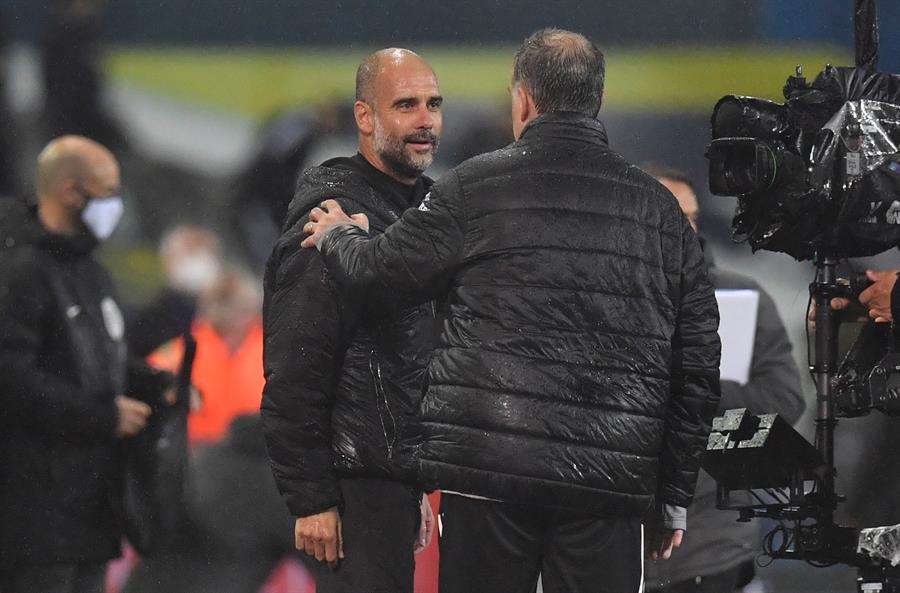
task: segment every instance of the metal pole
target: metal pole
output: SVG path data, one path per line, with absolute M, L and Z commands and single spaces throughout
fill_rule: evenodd
M 830 303 L 838 288 L 836 273 L 836 259 L 828 257 L 817 257 L 817 273 L 813 288 L 813 295 L 816 305 L 816 325 L 814 371 L 817 390 L 816 425 L 816 445 L 823 457 L 826 468 L 820 487 L 820 494 L 824 503 L 825 521 L 831 522 L 836 501 L 835 491 L 834 440 L 835 420 L 832 384 L 832 379 L 838 368 L 838 332 L 839 322 L 836 312 L 831 308 Z

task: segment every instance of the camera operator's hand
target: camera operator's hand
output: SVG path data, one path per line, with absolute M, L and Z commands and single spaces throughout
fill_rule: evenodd
M 151 407 L 144 402 L 122 395 L 115 397 L 115 404 L 117 409 L 118 417 L 116 432 L 118 438 L 135 436 L 143 430 L 151 413 Z
M 859 296 L 860 303 L 868 308 L 868 315 L 878 323 L 892 322 L 891 301 L 891 294 L 898 277 L 899 269 L 893 270 L 879 271 L 867 270 L 866 274 L 872 285 L 865 289 Z

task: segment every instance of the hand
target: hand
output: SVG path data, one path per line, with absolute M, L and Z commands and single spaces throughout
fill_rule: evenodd
M 435 524 L 435 518 L 429 501 L 427 495 L 423 494 L 420 507 L 421 519 L 418 537 L 414 546 L 414 554 L 418 554 L 427 548 L 432 538 Z
M 666 560 L 670 558 L 673 551 L 681 545 L 684 534 L 684 530 L 680 529 L 673 530 L 660 527 L 658 532 L 654 533 L 651 539 L 650 545 L 647 550 L 647 557 L 652 560 L 662 559 Z
M 342 539 L 341 518 L 336 508 L 332 508 L 323 512 L 305 517 L 296 518 L 295 527 L 295 545 L 297 549 L 315 557 L 320 562 L 327 562 L 333 569 L 337 566 L 338 560 L 344 558 Z
M 319 207 L 311 209 L 308 223 L 304 225 L 303 230 L 310 235 L 300 245 L 304 248 L 311 248 L 316 246 L 327 231 L 334 226 L 342 224 L 353 224 L 368 232 L 369 224 L 367 216 L 363 214 L 356 214 L 349 216 L 342 210 L 338 202 L 334 200 L 324 200 Z
M 877 271 L 867 270 L 866 275 L 873 283 L 861 293 L 859 297 L 860 303 L 867 307 L 869 317 L 877 323 L 892 322 L 891 301 L 891 293 L 897 280 L 897 274 L 900 270 Z
M 145 428 L 148 418 L 151 414 L 151 410 L 150 406 L 138 400 L 122 395 L 118 395 L 115 399 L 118 417 L 116 432 L 118 438 L 135 436 Z

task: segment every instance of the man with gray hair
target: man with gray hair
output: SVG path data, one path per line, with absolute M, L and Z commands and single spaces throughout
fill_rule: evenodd
M 545 592 L 637 592 L 642 582 L 643 517 L 654 506 L 653 555 L 667 557 L 680 540 L 710 422 L 719 397 L 717 307 L 696 235 L 669 191 L 609 148 L 604 127 L 596 118 L 603 97 L 604 58 L 595 45 L 579 34 L 548 28 L 529 36 L 516 54 L 511 87 L 514 144 L 464 162 L 435 184 L 419 209 L 409 210 L 381 236 L 370 237 L 361 218 L 351 219 L 330 199 L 311 212 L 304 246 L 317 244 L 329 270 L 348 293 L 379 286 L 400 292 L 447 295 L 446 319 L 427 373 L 428 387 L 421 406 L 424 440 L 420 448 L 420 473 L 425 484 L 442 489 L 441 593 L 521 593 L 534 591 L 540 573 Z

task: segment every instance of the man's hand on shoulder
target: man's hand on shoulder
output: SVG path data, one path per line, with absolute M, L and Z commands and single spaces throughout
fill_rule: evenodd
M 330 229 L 338 225 L 353 224 L 368 232 L 369 224 L 367 216 L 363 214 L 356 214 L 349 216 L 344 212 L 336 200 L 325 200 L 320 206 L 312 209 L 309 215 L 309 222 L 305 224 L 303 229 L 309 236 L 301 244 L 301 248 L 315 248 L 321 240 Z
M 315 557 L 320 562 L 326 562 L 333 568 L 337 566 L 339 560 L 344 558 L 341 522 L 340 514 L 336 508 L 332 508 L 323 512 L 295 519 L 295 545 L 297 549 Z

